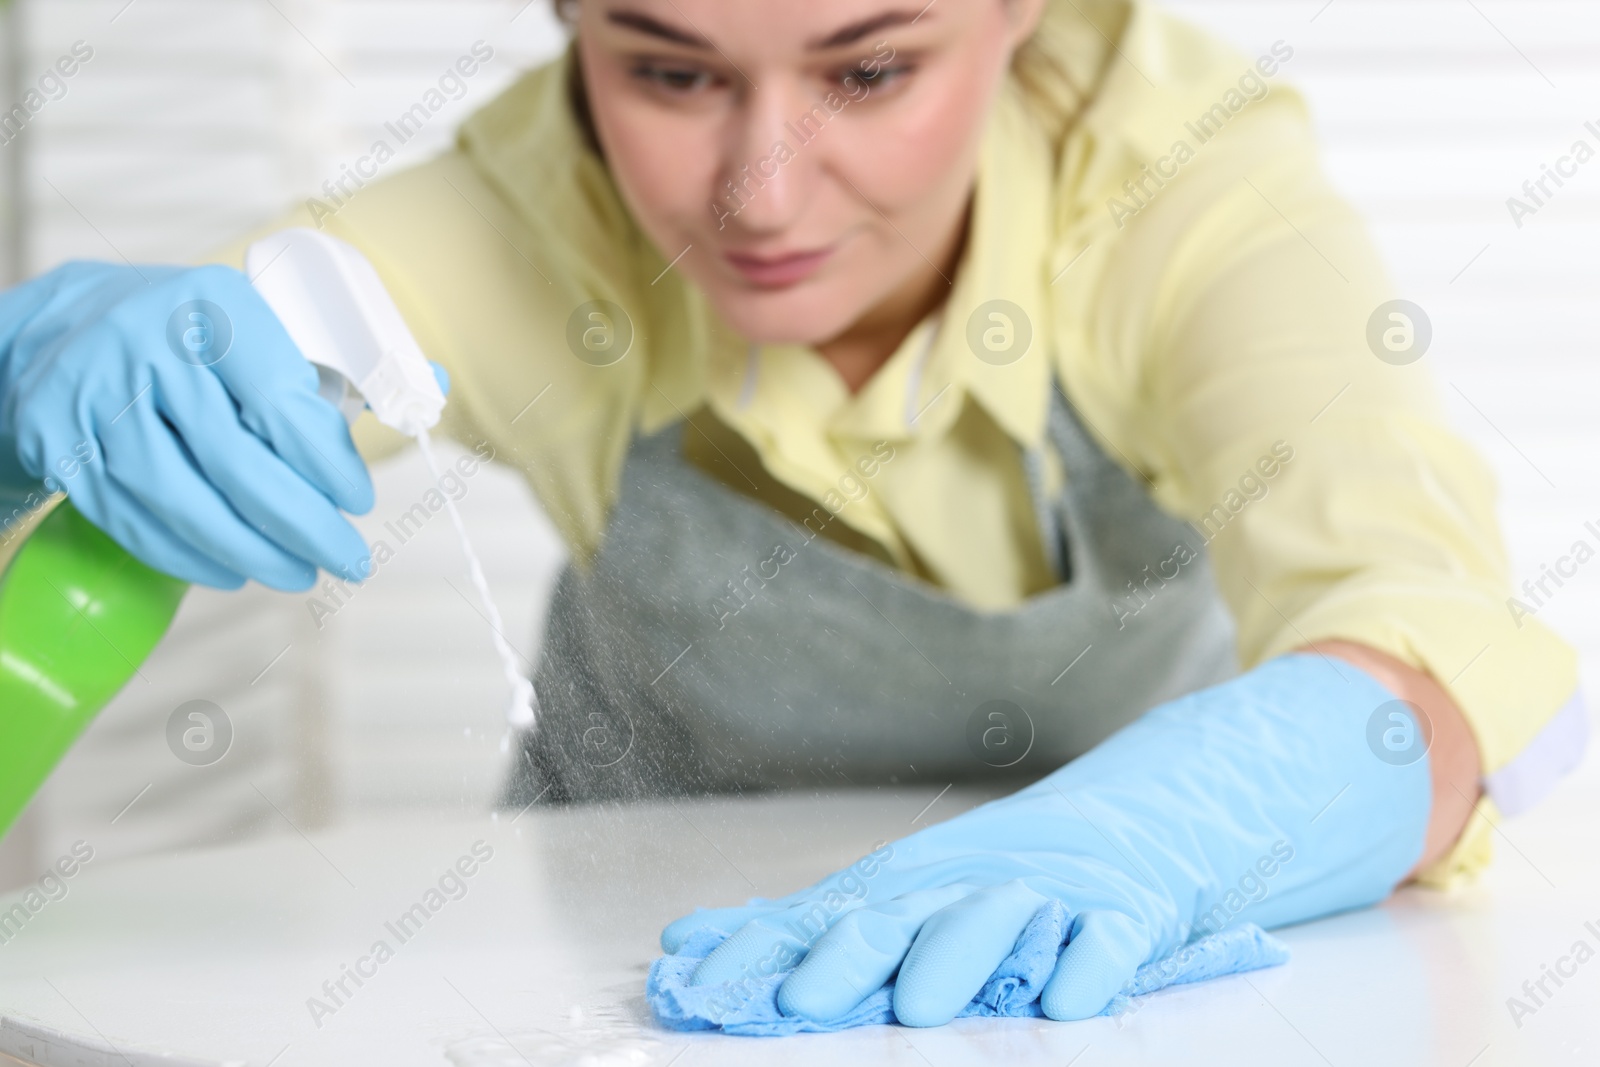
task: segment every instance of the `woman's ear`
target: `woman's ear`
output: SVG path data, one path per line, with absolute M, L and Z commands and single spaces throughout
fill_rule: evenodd
M 1019 47 L 1032 35 L 1042 16 L 1045 4 L 1050 0 L 1001 0 L 1007 9 L 1008 17 L 1012 25 L 1012 37 L 1011 46 L 1013 50 Z

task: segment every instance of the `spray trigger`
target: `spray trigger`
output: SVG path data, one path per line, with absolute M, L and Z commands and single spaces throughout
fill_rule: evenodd
M 431 366 L 370 262 L 354 246 L 310 228 L 289 228 L 250 245 L 244 264 L 255 288 L 271 308 L 303 355 L 318 368 L 319 391 L 351 420 L 368 406 L 381 423 L 413 437 L 437 424 L 446 399 Z

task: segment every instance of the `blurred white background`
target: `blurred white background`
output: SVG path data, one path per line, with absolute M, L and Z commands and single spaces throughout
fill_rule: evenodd
M 1585 167 L 1518 229 L 1505 203 L 1580 138 L 1600 149 L 1600 5 L 1591 0 L 1172 0 L 1169 6 L 1256 56 L 1280 38 L 1296 51 L 1282 74 L 1310 96 L 1334 181 L 1369 217 L 1403 291 L 1433 318 L 1431 362 L 1460 428 L 1490 456 L 1503 482 L 1503 518 L 1518 582 L 1561 554 L 1600 513 L 1599 365 L 1593 360 L 1600 286 L 1600 159 Z M 14 0 L 0 47 L 0 106 L 7 107 L 80 39 L 95 56 L 0 155 L 0 282 L 25 277 L 72 257 L 189 260 L 320 188 L 479 39 L 494 47 L 495 57 L 390 168 L 439 150 L 461 118 L 561 42 L 545 0 Z M 137 679 L 76 747 L 0 852 L 0 885 L 19 882 L 78 837 L 107 857 L 254 832 L 316 827 L 367 809 L 411 806 L 486 807 L 500 786 L 502 682 L 445 519 L 438 518 L 319 632 L 302 597 L 191 591 L 176 627 Z M 531 657 L 561 548 L 518 480 L 494 469 L 474 477 L 463 507 L 517 647 Z M 234 751 L 212 768 L 187 767 L 167 752 L 162 731 L 173 707 L 199 696 L 223 706 L 235 724 Z M 1600 651 L 1600 578 L 1583 569 L 1541 613 L 1593 660 Z M 427 477 L 414 455 L 380 468 L 371 531 L 415 501 Z

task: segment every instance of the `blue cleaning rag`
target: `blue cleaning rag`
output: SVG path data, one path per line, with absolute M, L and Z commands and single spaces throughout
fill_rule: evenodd
M 777 991 L 788 972 L 751 976 L 741 981 L 701 986 L 688 984 L 696 965 L 729 935 L 707 928 L 692 935 L 677 954 L 660 957 L 651 967 L 645 994 L 659 1023 L 677 1031 L 719 1030 L 727 1034 L 747 1036 L 778 1036 L 808 1031 L 827 1032 L 867 1025 L 895 1023 L 892 981 L 843 1017 L 824 1024 L 782 1014 L 777 1005 Z M 1196 940 L 1162 960 L 1144 966 L 1101 1014 L 1110 1015 L 1126 1010 L 1131 996 L 1146 994 L 1174 984 L 1189 983 L 1281 964 L 1289 959 L 1289 948 L 1254 924 L 1244 923 Z M 1041 1017 L 1040 996 L 1070 931 L 1071 916 L 1059 901 L 1051 901 L 1034 916 L 1019 938 L 1014 949 L 959 1016 Z

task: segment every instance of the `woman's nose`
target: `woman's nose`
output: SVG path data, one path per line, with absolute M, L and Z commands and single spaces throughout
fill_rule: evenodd
M 733 224 L 749 232 L 776 233 L 793 225 L 803 215 L 818 168 L 819 145 L 802 141 L 792 118 L 807 114 L 812 103 L 802 91 L 770 82 L 749 93 L 730 119 L 732 126 L 714 200 L 724 229 Z

